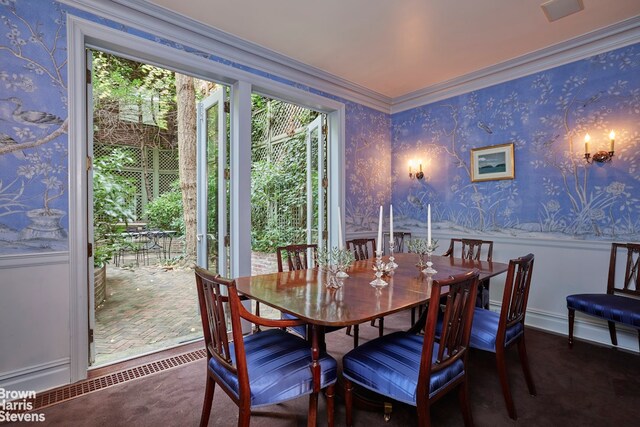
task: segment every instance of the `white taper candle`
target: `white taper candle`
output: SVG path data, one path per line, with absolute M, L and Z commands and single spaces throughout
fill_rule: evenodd
M 383 209 L 382 205 L 381 207 L 380 205 L 379 217 L 379 221 L 378 234 L 376 245 L 376 252 L 381 253 L 382 233 L 383 210 Z
M 393 229 L 393 208 L 391 204 L 390 207 L 390 234 L 389 238 L 390 242 L 393 241 L 394 230 Z
M 427 243 L 430 247 L 431 245 L 431 238 L 432 240 L 431 233 L 431 212 L 430 203 L 428 206 L 427 226 Z
M 342 220 L 341 209 L 339 205 L 338 207 L 338 248 L 341 250 L 345 249 L 344 248 L 344 244 L 342 228 Z

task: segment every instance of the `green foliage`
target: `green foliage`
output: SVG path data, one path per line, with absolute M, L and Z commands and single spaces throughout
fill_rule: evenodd
M 100 267 L 111 258 L 116 251 L 123 247 L 124 241 L 120 234 L 122 226 L 118 224 L 125 224 L 133 219 L 133 201 L 135 189 L 134 184 L 131 180 L 116 173 L 126 166 L 132 164 L 133 160 L 124 150 L 116 148 L 107 156 L 95 158 L 93 166 L 93 193 L 94 235 L 95 246 L 94 255 L 94 266 Z
M 99 114 L 100 110 L 121 111 L 126 108 L 129 114 L 138 114 L 145 123 L 151 122 L 160 128 L 167 129 L 167 117 L 176 111 L 175 72 L 97 51 L 93 51 L 93 93 L 95 101 L 95 107 Z
M 171 190 L 165 193 L 146 205 L 145 212 L 149 228 L 168 230 L 177 230 L 179 235 L 184 235 L 185 231 L 182 196 L 179 179 L 171 183 Z M 217 185 L 216 176 L 209 176 L 208 205 L 208 231 L 214 234 L 217 229 Z
M 164 193 L 154 200 L 146 205 L 145 213 L 148 221 L 148 226 L 151 228 L 166 230 L 176 230 L 183 235 L 185 230 L 183 215 L 182 196 L 179 185 L 179 179 L 172 183 L 170 191 Z
M 287 141 L 288 153 L 280 162 L 274 163 L 264 160 L 254 161 L 252 167 L 252 191 L 251 195 L 252 213 L 252 246 L 254 250 L 269 252 L 279 246 L 304 242 L 306 234 L 306 224 L 300 225 L 291 220 L 300 215 L 306 216 L 306 151 L 304 134 Z M 315 195 L 317 187 L 317 172 L 314 171 L 312 179 Z

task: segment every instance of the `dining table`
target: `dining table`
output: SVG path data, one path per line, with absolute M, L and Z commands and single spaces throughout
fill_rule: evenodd
M 508 271 L 508 264 L 498 262 L 471 260 L 453 257 L 431 256 L 433 267 L 437 272 L 433 274 L 422 273 L 423 267 L 417 267 L 418 255 L 413 253 L 396 253 L 395 260 L 399 267 L 382 277 L 388 285 L 374 288 L 370 283 L 374 278 L 374 258 L 354 262 L 347 271 L 349 276 L 339 288 L 328 287 L 328 271 L 318 268 L 241 277 L 235 279 L 238 292 L 261 303 L 304 320 L 308 325 L 308 338 L 310 342 L 312 360 L 311 365 L 314 381 L 314 392 L 310 401 L 311 408 L 308 425 L 315 425 L 320 378 L 319 356 L 321 350 L 325 349 L 325 328 L 356 325 L 428 303 L 431 291 L 430 284 L 433 280 L 439 280 L 475 269 L 479 272 L 480 281 Z M 383 257 L 385 263 L 389 257 Z

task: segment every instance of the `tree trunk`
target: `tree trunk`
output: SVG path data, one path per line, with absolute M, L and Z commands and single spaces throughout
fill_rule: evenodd
M 177 119 L 180 188 L 182 193 L 183 213 L 185 228 L 185 264 L 195 263 L 196 255 L 196 183 L 197 135 L 196 102 L 193 78 L 176 73 Z

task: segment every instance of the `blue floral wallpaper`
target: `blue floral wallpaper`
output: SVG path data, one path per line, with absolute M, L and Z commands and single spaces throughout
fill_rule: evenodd
M 391 116 L 277 76 L 239 64 L 49 1 L 23 0 L 0 0 L 0 213 L 0 255 L 68 249 L 68 177 L 66 12 L 137 36 L 263 76 L 346 104 L 346 214 L 347 232 L 374 231 L 377 226 L 377 206 L 393 201 L 397 226 L 409 228 L 424 224 L 427 204 L 432 203 L 434 226 L 459 232 L 501 233 L 511 235 L 537 235 L 579 239 L 638 239 L 639 226 L 640 173 L 638 169 L 640 101 L 640 45 L 631 46 L 512 81 L 400 113 Z M 515 180 L 474 183 L 470 182 L 470 149 L 506 143 L 515 144 Z M 616 130 L 615 155 L 611 164 L 587 166 L 583 160 L 585 132 L 592 135 L 592 151 L 607 148 L 610 129 Z M 424 159 L 426 180 L 409 180 L 408 159 Z
M 392 200 L 402 223 L 408 228 L 425 223 L 427 203 L 432 205 L 434 227 L 455 233 L 472 232 L 518 236 L 536 236 L 578 239 L 637 240 L 640 232 L 640 92 L 640 45 L 633 45 L 539 73 L 392 115 Z M 515 180 L 470 182 L 470 149 L 508 143 L 515 144 Z M 584 160 L 586 132 L 591 135 L 590 152 L 609 149 L 609 130 L 615 130 L 615 154 L 611 163 L 588 165 Z M 426 178 L 421 181 L 408 178 L 409 159 L 423 159 Z
M 28 1 L 0 0 L 0 143 L 0 254 L 67 249 L 68 212 L 67 131 L 66 31 L 64 14 L 56 3 L 38 2 L 37 7 Z
M 0 14 L 4 38 L 0 37 L 0 159 L 0 255 L 33 252 L 68 250 L 68 138 L 66 134 L 68 126 L 66 68 L 67 61 L 65 15 L 69 13 L 158 43 L 256 74 L 323 96 L 343 102 L 346 107 L 347 197 L 346 216 L 355 229 L 375 230 L 374 213 L 376 205 L 389 202 L 390 196 L 390 159 L 389 116 L 363 106 L 274 75 L 233 62 L 78 10 L 61 5 L 56 1 L 33 0 L 0 0 Z M 372 169 L 362 178 L 356 171 L 365 168 Z
M 389 134 L 390 124 L 389 115 L 352 103 L 348 103 L 346 108 L 347 112 L 345 162 L 346 191 L 344 213 L 347 232 L 373 231 L 377 230 L 379 206 L 388 204 L 391 197 L 391 184 L 389 178 L 391 174 L 391 151 Z

